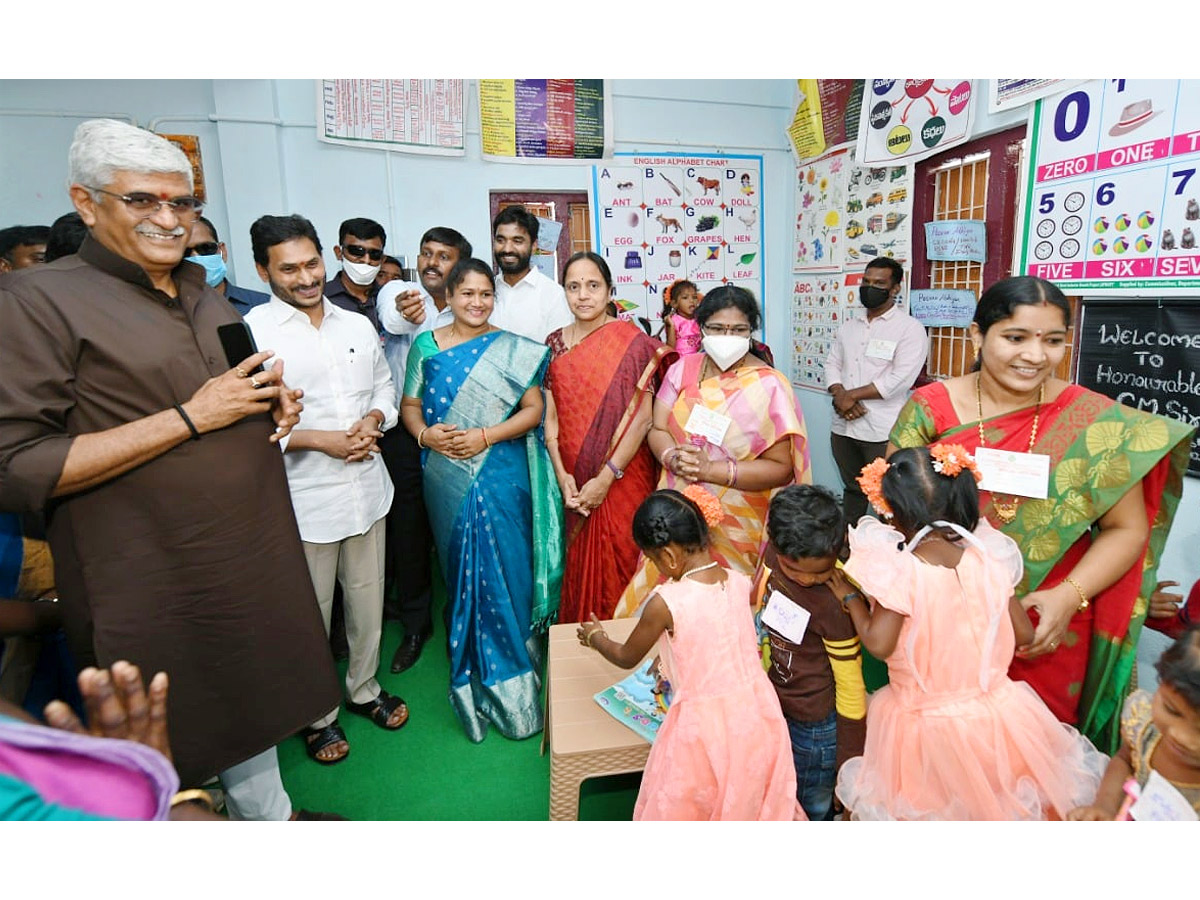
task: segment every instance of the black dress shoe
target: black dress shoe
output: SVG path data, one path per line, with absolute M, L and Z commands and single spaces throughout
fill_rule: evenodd
M 402 640 L 393 657 L 390 670 L 394 674 L 400 673 L 412 667 L 419 658 L 424 644 L 431 635 L 432 630 L 422 632 L 417 632 L 409 634 Z

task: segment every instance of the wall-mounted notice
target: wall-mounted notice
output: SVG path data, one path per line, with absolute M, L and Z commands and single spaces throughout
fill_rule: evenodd
M 656 323 L 661 319 L 663 291 L 677 279 L 692 280 L 703 294 L 722 284 L 736 284 L 752 291 L 765 309 L 764 286 L 761 156 L 659 156 L 617 153 L 611 163 L 593 168 L 593 207 L 596 211 L 596 246 L 612 270 L 617 298 L 636 302 L 639 314 Z
M 1200 302 L 1184 300 L 1139 301 L 1085 298 L 1081 306 L 1076 338 L 1079 344 L 1076 382 L 1128 406 L 1176 419 L 1193 428 L 1200 426 Z M 1188 474 L 1200 478 L 1200 434 L 1193 435 Z
M 1200 81 L 1112 79 L 1088 82 L 1076 89 L 1033 106 L 1022 224 L 1020 230 L 1019 271 L 1056 282 L 1065 292 L 1093 290 L 1126 295 L 1186 295 L 1200 291 L 1200 138 Z
M 914 162 L 964 142 L 969 134 L 973 99 L 972 82 L 964 79 L 875 79 L 867 81 L 863 96 L 863 117 L 858 131 L 857 158 L 862 165 L 880 165 L 903 161 Z
M 331 143 L 423 154 L 465 155 L 463 79 L 326 79 L 317 82 L 317 104 L 318 138 Z
M 925 223 L 926 249 L 927 260 L 946 261 L 963 261 L 986 262 L 986 223 L 981 220 L 957 219 L 959 220 L 941 220 Z
M 599 79 L 479 79 L 479 90 L 482 154 L 486 158 L 508 161 L 542 161 L 595 160 L 611 155 L 612 145 L 611 103 L 606 81 Z
M 968 327 L 973 320 L 977 303 L 975 291 L 954 289 L 918 289 L 912 291 L 910 297 L 910 314 L 928 327 Z
M 1059 79 L 1001 79 L 989 79 L 989 111 L 993 113 L 1031 103 L 1036 100 L 1062 92 L 1083 83 L 1082 79 L 1071 80 Z

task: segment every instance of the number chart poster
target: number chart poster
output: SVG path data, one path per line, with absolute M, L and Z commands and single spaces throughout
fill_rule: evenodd
M 1121 296 L 1190 294 L 1200 290 L 1200 182 L 1200 81 L 1111 79 L 1090 82 L 1073 91 L 1036 102 L 1031 115 L 1030 146 L 1020 238 L 1019 271 L 1055 282 L 1066 292 L 1096 289 Z
M 661 316 L 665 289 L 680 278 L 694 282 L 702 295 L 720 284 L 735 284 L 752 291 L 764 307 L 762 156 L 712 155 L 672 156 L 616 154 L 611 163 L 593 167 L 593 207 L 596 211 L 596 245 L 612 271 L 617 298 L 637 305 L 633 315 L 647 317 L 656 328 Z
M 612 106 L 607 82 L 599 79 L 479 79 L 480 126 L 483 158 L 507 161 L 592 160 L 607 157 L 612 151 Z
M 972 81 L 959 79 L 873 79 L 868 81 L 862 102 L 863 114 L 858 133 L 858 159 L 865 165 L 879 165 L 904 160 L 915 162 L 963 143 L 969 135 L 973 102 Z
M 436 155 L 465 155 L 463 79 L 328 79 L 317 82 L 317 113 L 320 126 L 318 138 L 330 143 Z

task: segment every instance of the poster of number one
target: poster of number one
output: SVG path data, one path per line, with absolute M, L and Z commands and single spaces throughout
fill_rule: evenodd
M 593 184 L 597 251 L 607 260 L 613 276 L 617 299 L 627 315 L 647 317 L 656 331 L 662 314 L 664 292 L 675 280 L 692 280 L 702 295 L 722 284 L 734 284 L 751 290 L 762 303 L 764 286 L 761 156 L 671 156 L 616 154 L 610 163 L 593 167 Z
M 1098 289 L 1124 296 L 1193 294 L 1200 288 L 1200 81 L 1114 79 L 1091 81 L 1063 94 L 1037 101 L 1031 114 L 1030 145 L 1021 233 L 1020 271 L 1058 283 L 1066 293 Z

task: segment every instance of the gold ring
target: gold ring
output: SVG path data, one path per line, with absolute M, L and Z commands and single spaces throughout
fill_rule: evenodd
M 252 387 L 256 389 L 262 386 L 258 381 L 257 383 L 256 377 L 251 377 L 250 380 Z
M 235 370 L 236 373 L 239 378 L 245 378 L 249 375 L 245 370 L 238 366 Z

